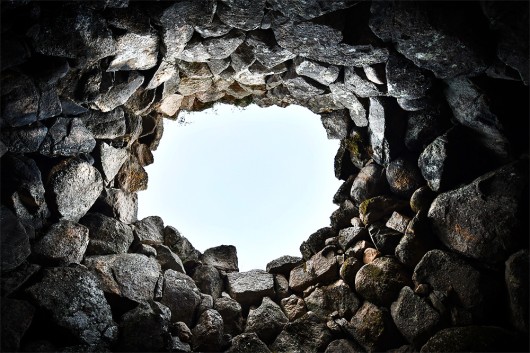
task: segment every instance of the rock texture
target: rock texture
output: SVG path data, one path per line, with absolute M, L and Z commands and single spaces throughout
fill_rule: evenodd
M 380 351 L 528 351 L 528 95 L 528 2 L 455 2 L 276 0 L 191 0 L 148 2 L 122 0 L 45 2 L 28 0 L 1 2 L 0 185 L 2 351 L 108 352 L 113 351 L 337 352 Z M 341 140 L 334 162 L 335 176 L 344 182 L 332 199 L 337 206 L 328 226 L 316 230 L 300 245 L 300 254 L 290 254 L 271 261 L 264 269 L 239 272 L 237 249 L 231 245 L 220 245 L 199 253 L 190 240 L 157 215 L 138 220 L 138 192 L 149 187 L 146 166 L 154 162 L 153 152 L 162 139 L 164 119 L 180 119 L 182 111 L 201 111 L 218 102 L 244 107 L 252 103 L 261 107 L 302 105 L 320 116 L 327 138 Z

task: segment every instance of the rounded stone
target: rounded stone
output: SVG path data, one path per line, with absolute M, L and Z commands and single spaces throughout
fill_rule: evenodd
M 399 157 L 389 163 L 386 169 L 386 176 L 391 192 L 399 196 L 406 197 L 410 197 L 414 191 L 425 183 L 416 162 L 411 158 Z

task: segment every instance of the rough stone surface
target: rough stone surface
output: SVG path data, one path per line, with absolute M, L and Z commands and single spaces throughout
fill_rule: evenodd
M 196 319 L 195 317 L 198 307 L 201 302 L 201 298 L 199 290 L 191 278 L 185 274 L 171 270 L 166 270 L 164 274 L 163 294 L 162 295 L 161 303 L 167 306 L 171 311 L 172 316 L 171 317 L 172 322 L 182 321 L 191 328 Z
M 529 285 L 529 255 L 528 250 L 524 249 L 517 252 L 510 256 L 506 262 L 505 273 L 505 279 L 508 290 L 510 304 L 512 325 L 520 331 L 527 331 L 529 326 L 528 311 Z
M 153 246 L 156 251 L 156 259 L 159 263 L 161 265 L 162 271 L 169 269 L 179 272 L 186 273 L 184 266 L 180 258 L 173 252 L 172 252 L 170 248 L 164 245 L 160 244 L 154 244 Z
M 212 309 L 208 309 L 200 315 L 197 325 L 192 330 L 192 346 L 195 351 L 218 351 L 221 345 L 223 337 L 223 319 L 217 311 Z
M 290 321 L 293 321 L 302 316 L 307 312 L 305 301 L 301 298 L 293 294 L 286 298 L 282 299 L 280 303 L 282 309 Z
M 350 194 L 353 201 L 359 206 L 364 201 L 373 197 L 385 194 L 389 189 L 385 175 L 385 169 L 377 164 L 370 164 L 361 169 L 353 182 Z
M 195 282 L 202 293 L 208 294 L 212 296 L 214 300 L 220 297 L 223 290 L 223 281 L 218 270 L 214 266 L 210 265 L 201 265 L 195 269 L 192 277 Z
M 235 247 L 231 245 L 223 245 L 216 247 L 207 249 L 202 255 L 201 260 L 204 264 L 211 265 L 222 271 L 239 271 L 238 266 L 237 251 Z
M 331 333 L 325 324 L 321 323 L 316 315 L 308 313 L 296 320 L 287 324 L 279 335 L 270 347 L 273 351 L 277 351 L 281 352 L 285 351 L 296 352 L 318 352 L 324 350 L 324 349 L 331 339 Z
M 72 334 L 80 344 L 94 345 L 107 342 L 111 344 L 116 338 L 117 327 L 112 318 L 111 309 L 105 298 L 96 278 L 88 271 L 81 267 L 62 267 L 58 268 L 45 269 L 42 281 L 30 287 L 27 292 L 35 304 L 47 310 L 52 321 Z
M 89 213 L 83 217 L 80 221 L 80 223 L 89 229 L 89 241 L 87 249 L 87 255 L 102 255 L 127 253 L 134 239 L 133 232 L 130 226 L 123 223 L 113 218 L 97 213 Z
M 243 332 L 244 326 L 241 306 L 238 302 L 231 298 L 227 296 L 223 296 L 215 300 L 214 309 L 218 311 L 223 318 L 224 326 L 224 332 L 233 336 L 236 336 Z
M 355 311 L 356 312 L 360 305 L 360 301 L 349 286 L 342 280 L 338 280 L 338 281 L 330 285 L 317 288 L 308 296 L 305 299 L 308 310 L 314 312 L 319 317 L 324 320 L 327 319 L 330 314 L 337 312 L 339 317 L 351 317 Z
M 59 223 L 53 224 L 45 235 L 34 246 L 33 250 L 37 255 L 41 256 L 50 261 L 56 261 L 61 264 L 80 263 L 83 258 L 89 242 L 89 229 L 79 224 L 69 221 L 62 221 Z
M 160 217 L 156 216 L 149 216 L 135 223 L 134 224 L 134 236 L 137 241 L 141 243 L 150 245 L 157 244 L 161 244 L 164 242 L 164 238 L 163 234 L 164 230 L 164 225 L 163 221 Z
M 29 302 L 21 300 L 6 298 L 2 298 L 1 309 L 2 321 L 1 325 L 2 331 L 1 336 L 2 340 L 1 345 L 3 351 L 19 351 L 21 340 L 32 322 L 35 313 L 35 309 Z
M 396 299 L 401 289 L 405 286 L 411 284 L 410 278 L 399 263 L 391 257 L 381 257 L 368 264 L 363 266 L 356 275 L 355 286 L 357 293 L 367 300 L 378 305 L 388 306 Z
M 528 162 L 524 160 L 501 168 L 477 179 L 467 186 L 440 195 L 432 202 L 428 215 L 431 221 L 435 232 L 440 240 L 451 249 L 466 256 L 488 263 L 496 263 L 504 261 L 518 246 L 522 240 L 518 236 L 520 225 L 518 219 L 517 212 L 523 208 L 525 190 L 528 190 Z
M 238 335 L 232 339 L 232 344 L 230 348 L 225 352 L 230 353 L 245 353 L 249 351 L 259 353 L 270 353 L 270 351 L 265 343 L 263 343 L 255 333 L 251 332 L 252 333 L 245 333 Z
M 155 294 L 155 287 L 158 281 L 160 273 L 160 266 L 154 259 L 138 254 L 120 254 L 116 255 L 93 256 L 85 258 L 84 264 L 99 278 L 102 288 L 105 292 L 112 293 L 139 302 L 145 300 L 153 299 Z
M 227 274 L 227 281 L 228 291 L 229 295 L 245 307 L 253 304 L 258 304 L 264 296 L 273 297 L 274 295 L 274 282 L 273 275 L 261 270 L 253 270 L 245 272 L 232 272 Z
M 11 270 L 23 263 L 26 258 L 30 255 L 31 251 L 28 234 L 23 226 L 12 212 L 6 207 L 2 205 L 0 213 L 1 217 L 0 222 L 2 230 L 1 235 L 1 260 L 2 272 Z
M 277 336 L 282 330 L 285 324 L 287 324 L 289 321 L 279 306 L 268 297 L 264 297 L 260 306 L 253 309 L 251 308 L 248 315 L 246 323 L 245 332 L 253 332 L 257 334 L 261 341 L 268 344 L 272 343 Z
M 291 270 L 302 262 L 302 258 L 294 256 L 286 255 L 269 262 L 266 266 L 266 271 L 272 274 L 282 274 L 288 276 Z
M 304 290 L 308 287 L 318 282 L 323 283 L 328 283 L 338 279 L 338 268 L 335 253 L 329 248 L 324 248 L 324 249 L 310 258 L 307 262 L 300 265 L 291 270 L 289 278 L 289 287 L 296 292 L 300 292 Z
M 325 353 L 355 353 L 364 351 L 364 349 L 357 343 L 353 341 L 345 339 L 338 339 L 336 340 L 331 342 L 328 346 L 325 351 Z

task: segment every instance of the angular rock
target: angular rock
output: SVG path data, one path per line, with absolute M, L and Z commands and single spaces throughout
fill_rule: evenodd
M 58 267 L 44 270 L 44 275 L 41 281 L 27 289 L 28 294 L 33 302 L 39 307 L 46 310 L 49 314 L 49 318 L 55 323 L 69 332 L 82 344 L 95 345 L 101 343 L 112 343 L 117 337 L 117 328 L 112 318 L 111 309 L 97 280 L 89 271 L 81 267 Z
M 261 270 L 252 270 L 245 272 L 231 272 L 227 274 L 227 280 L 228 292 L 233 299 L 234 299 L 244 307 L 259 303 L 264 296 L 273 297 L 274 295 L 274 284 L 273 275 Z
M 355 4 L 355 3 L 350 0 L 342 0 L 334 1 L 331 3 L 321 3 L 316 0 L 305 0 L 294 3 L 287 0 L 271 0 L 270 4 L 274 10 L 279 11 L 290 18 L 298 20 L 309 20 L 323 15 L 330 12 L 350 7 Z
M 220 275 L 218 270 L 214 266 L 205 264 L 196 268 L 194 272 L 192 277 L 198 287 L 202 293 L 208 294 L 212 296 L 214 300 L 220 297 L 223 290 L 224 283 Z
M 17 268 L 6 273 L 2 273 L 1 284 L 1 293 L 3 297 L 6 297 L 17 290 L 25 283 L 34 275 L 40 270 L 41 267 L 42 266 L 25 262 L 23 264 L 17 267 Z
M 359 76 L 354 67 L 345 67 L 344 74 L 344 83 L 347 88 L 357 96 L 365 98 L 369 97 L 380 96 L 385 95 L 385 92 L 383 92 L 373 83 Z M 360 73 L 364 73 L 360 68 L 356 70 Z
M 394 255 L 396 247 L 399 243 L 403 235 L 402 233 L 386 227 L 381 224 L 377 223 L 375 224 L 371 224 L 368 228 L 369 233 L 372 241 L 376 248 L 381 254 L 386 255 Z
M 359 207 L 359 216 L 362 222 L 366 225 L 371 224 L 391 214 L 395 211 L 399 211 L 404 210 L 408 207 L 408 203 L 406 201 L 386 196 L 376 196 L 362 202 Z
M 99 151 L 101 160 L 101 164 L 104 178 L 107 183 L 113 180 L 116 175 L 127 158 L 128 153 L 126 149 L 121 149 L 115 148 L 110 145 L 106 143 L 102 143 L 99 147 Z
M 353 182 L 350 194 L 351 198 L 358 205 L 359 205 L 366 200 L 376 196 L 385 194 L 389 189 L 387 181 L 385 177 L 385 169 L 377 164 L 369 164 L 361 169 Z
M 318 282 L 323 283 L 328 283 L 332 282 L 338 278 L 338 267 L 334 251 L 331 248 L 327 247 L 322 250 L 310 258 L 307 262 L 296 267 L 291 271 L 289 279 L 289 287 L 296 292 L 300 292 L 304 290 L 308 287 Z
M 193 335 L 192 338 L 192 346 L 194 351 L 220 351 L 223 338 L 223 320 L 220 314 L 216 310 L 208 309 L 200 315 L 197 325 L 192 330 Z
M 242 314 L 242 310 L 241 306 L 238 302 L 231 298 L 227 296 L 223 296 L 216 299 L 214 305 L 214 309 L 218 311 L 223 318 L 224 326 L 224 332 L 233 336 L 239 335 L 243 330 L 244 326 Z
M 374 248 L 370 247 L 367 248 L 366 247 L 362 253 L 362 262 L 365 264 L 371 264 L 375 259 L 380 258 L 382 254 L 381 253 L 380 251 Z
M 333 111 L 328 113 L 322 113 L 321 116 L 322 125 L 323 125 L 326 131 L 328 139 L 342 139 L 346 138 L 351 127 L 351 120 L 344 110 L 337 111 Z
M 86 126 L 91 132 L 95 139 L 117 139 L 124 136 L 127 132 L 127 124 L 123 109 L 119 108 L 106 113 L 102 113 L 97 111 L 90 111 L 80 116 Z
M 359 216 L 358 209 L 350 200 L 346 200 L 341 203 L 339 208 L 333 212 L 330 218 L 330 222 L 331 228 L 335 231 L 347 227 L 351 225 L 351 219 Z
M 156 216 L 150 216 L 134 223 L 134 234 L 135 238 L 138 242 L 150 245 L 156 244 L 160 244 L 164 243 L 164 238 L 163 234 L 164 230 L 164 225 L 163 221 L 160 217 Z
M 71 263 L 81 263 L 89 242 L 89 229 L 79 224 L 69 221 L 64 220 L 52 225 L 44 236 L 33 246 L 33 252 L 49 261 L 57 262 L 62 265 L 67 265 Z
M 144 81 L 144 77 L 140 75 L 133 71 L 133 75 L 132 73 L 127 81 L 128 82 L 121 83 L 114 86 L 106 93 L 101 95 L 96 99 L 95 103 L 99 110 L 103 112 L 109 112 L 122 105 L 128 101 L 128 100 L 133 94 L 142 84 Z
M 248 352 L 263 353 L 270 353 L 270 351 L 265 343 L 263 343 L 255 333 L 251 332 L 252 333 L 245 333 L 238 335 L 232 339 L 232 344 L 230 348 L 225 353 L 244 353 Z
M 172 252 L 170 248 L 164 245 L 160 244 L 153 244 L 153 246 L 156 251 L 156 259 L 161 266 L 162 271 L 169 269 L 179 272 L 186 273 L 182 262 L 178 256 L 173 252 Z
M 452 327 L 441 330 L 431 337 L 427 343 L 421 347 L 420 352 L 432 352 L 437 351 L 452 352 L 461 351 L 485 352 L 508 351 L 519 351 L 522 347 L 518 346 L 515 337 L 511 332 L 499 327 L 491 326 L 468 326 L 464 327 Z
M 356 275 L 355 286 L 357 293 L 367 300 L 377 305 L 388 306 L 397 298 L 402 287 L 412 284 L 409 276 L 399 262 L 390 257 L 381 257 L 368 264 L 363 266 Z
M 130 224 L 137 221 L 138 207 L 138 197 L 136 193 L 129 193 L 120 189 L 108 188 L 102 191 L 102 193 L 96 202 L 94 206 L 97 210 L 108 217 L 112 217 L 126 224 Z
M 72 158 L 58 164 L 51 171 L 47 186 L 53 192 L 59 215 L 66 220 L 77 221 L 83 216 L 94 203 L 101 192 L 103 188 L 102 177 L 98 170 L 86 162 Z
M 179 233 L 178 230 L 170 226 L 166 226 L 163 231 L 164 239 L 164 244 L 170 248 L 182 261 L 185 266 L 193 265 L 197 264 L 201 255 L 186 238 Z
M 143 167 L 139 162 L 136 156 L 129 155 L 129 157 L 122 165 L 116 177 L 116 185 L 121 189 L 127 192 L 131 193 L 141 191 L 147 189 L 148 177 L 147 173 Z
M 160 302 L 170 308 L 172 314 L 171 318 L 172 322 L 182 321 L 183 322 L 191 328 L 196 319 L 195 315 L 196 315 L 198 307 L 201 302 L 201 298 L 199 290 L 191 278 L 185 274 L 171 270 L 166 270 L 164 274 L 163 294 Z
M 134 309 L 125 313 L 122 317 L 119 325 L 120 337 L 119 346 L 121 350 L 133 352 L 136 351 L 140 352 L 145 351 L 162 351 L 166 346 L 166 341 L 169 336 L 169 327 L 171 315 L 169 308 L 155 301 L 142 302 Z
M 394 98 L 386 97 L 371 97 L 368 118 L 368 129 L 370 137 L 370 142 L 372 147 L 374 160 L 381 165 L 386 165 L 398 155 L 403 148 L 403 138 L 405 131 L 405 127 L 406 121 L 402 111 L 397 104 Z
M 480 272 L 465 261 L 454 254 L 438 250 L 431 250 L 425 254 L 414 270 L 413 279 L 415 284 L 427 283 L 434 290 L 447 293 L 451 291 L 454 297 L 455 304 L 461 307 L 476 320 L 483 320 L 490 315 L 493 315 L 497 307 L 491 304 L 492 300 L 496 300 L 498 290 L 498 286 L 492 278 L 485 273 Z M 482 288 L 490 288 L 488 292 L 483 291 Z
M 153 299 L 155 294 L 155 288 L 159 279 L 160 273 L 160 267 L 156 260 L 140 254 L 120 254 L 116 255 L 111 255 L 86 257 L 84 263 L 100 280 L 103 291 L 127 298 L 138 302 Z
M 304 299 L 308 310 L 314 313 L 323 320 L 327 320 L 332 313 L 337 312 L 338 317 L 351 317 L 356 312 L 360 305 L 360 301 L 349 286 L 341 279 L 330 285 L 317 288 L 308 296 Z
M 353 257 L 349 257 L 345 259 L 340 268 L 340 278 L 351 288 L 355 288 L 355 278 L 357 273 L 363 265 L 362 261 Z
M 307 311 L 305 301 L 301 298 L 293 294 L 288 297 L 281 300 L 280 304 L 283 311 L 286 315 L 289 321 L 293 321 L 303 316 Z
M 283 275 L 279 274 L 274 274 L 274 286 L 276 294 L 275 300 L 280 300 L 289 296 L 290 294 L 288 279 Z
M 389 56 L 385 69 L 386 73 L 387 85 L 389 95 L 397 98 L 414 99 L 420 98 L 425 96 L 427 91 L 432 87 L 433 81 L 432 74 L 426 70 L 418 68 L 409 60 L 398 54 L 394 54 Z
M 364 351 L 364 349 L 357 343 L 353 341 L 345 339 L 338 339 L 336 340 L 331 342 L 326 349 L 324 353 L 356 353 Z
M 1 270 L 4 272 L 14 269 L 23 263 L 30 254 L 31 252 L 30 244 L 28 235 L 25 229 L 16 216 L 6 206 L 2 205 L 0 210 L 0 223 L 2 231 L 1 234 Z
M 509 296 L 512 325 L 520 331 L 523 332 L 527 332 L 529 325 L 528 313 L 529 301 L 529 255 L 528 250 L 524 249 L 511 255 L 506 262 L 505 273 L 505 280 Z
M 1 323 L 1 339 L 2 337 L 1 345 L 2 351 L 19 351 L 21 340 L 32 322 L 35 313 L 35 309 L 28 301 L 6 298 L 2 298 L 1 309 L 2 322 Z
M 385 225 L 386 227 L 397 231 L 401 233 L 405 234 L 406 231 L 409 223 L 411 220 L 410 218 L 401 214 L 397 212 L 393 212 L 391 216 Z
M 344 84 L 340 83 L 334 83 L 329 85 L 330 90 L 334 101 L 339 103 L 349 110 L 350 116 L 354 123 L 358 127 L 364 127 L 368 125 L 367 113 L 365 108 L 357 98 L 355 94 L 350 91 Z
M 441 316 L 435 309 L 430 306 L 426 300 L 414 294 L 410 287 L 403 287 L 398 298 L 391 306 L 391 315 L 398 329 L 401 333 L 408 341 L 416 346 L 421 346 L 436 330 L 441 322 Z
M 272 274 L 282 274 L 286 276 L 289 276 L 290 271 L 295 267 L 301 264 L 303 258 L 287 255 L 286 255 L 269 262 L 266 266 L 266 271 Z
M 202 256 L 201 260 L 204 264 L 211 265 L 222 271 L 239 271 L 238 267 L 237 250 L 234 246 L 230 245 L 221 245 L 221 246 L 210 248 L 205 251 Z
M 304 260 L 309 260 L 312 256 L 320 251 L 324 248 L 325 244 L 325 240 L 336 235 L 332 229 L 328 227 L 325 227 L 318 230 L 314 233 L 310 235 L 306 241 L 302 242 L 300 248 L 300 252 L 302 253 Z
M 302 75 L 310 78 L 322 84 L 327 86 L 336 81 L 339 75 L 339 68 L 335 66 L 325 66 L 313 61 L 309 60 L 299 59 L 295 59 L 295 70 L 298 75 Z
M 211 22 L 195 26 L 195 31 L 199 33 L 203 38 L 218 37 L 222 36 L 228 33 L 233 28 L 220 21 L 218 17 L 215 16 Z
M 397 347 L 401 341 L 398 337 L 399 334 L 387 310 L 379 307 L 366 300 L 361 307 L 352 318 L 346 327 L 348 332 L 358 343 L 362 345 L 367 352 L 380 352 L 392 347 Z
M 275 340 L 270 347 L 272 351 L 287 352 L 316 352 L 323 351 L 331 339 L 331 333 L 324 323 L 321 323 L 317 316 L 312 313 L 307 313 L 305 315 L 286 325 L 283 330 Z
M 357 226 L 354 226 L 343 229 L 339 231 L 338 240 L 339 245 L 341 246 L 343 250 L 346 250 L 352 246 L 356 242 L 367 238 L 368 234 L 366 228 Z
M 463 255 L 488 263 L 497 263 L 505 261 L 510 254 L 522 244 L 523 239 L 518 236 L 521 225 L 518 216 L 518 212 L 524 212 L 526 200 L 524 196 L 528 188 L 528 159 L 512 163 L 478 178 L 470 184 L 455 190 L 439 195 L 433 202 L 429 210 L 428 216 L 432 223 L 433 229 L 440 240 L 451 249 Z
M 3 128 L 0 137 L 2 142 L 7 148 L 9 152 L 16 153 L 30 153 L 38 151 L 46 136 L 48 129 L 41 123 L 38 122 L 33 124 L 19 128 Z
M 116 45 L 116 55 L 109 65 L 107 71 L 132 70 L 146 70 L 154 67 L 157 63 L 158 49 L 158 37 L 153 33 L 142 34 L 128 33 L 117 38 Z
M 222 22 L 230 26 L 246 31 L 250 31 L 259 27 L 264 14 L 264 10 L 265 0 L 260 0 L 250 3 L 245 0 L 227 0 L 217 5 L 217 14 Z
M 80 220 L 80 223 L 88 228 L 90 241 L 89 241 L 87 249 L 87 255 L 102 255 L 127 253 L 134 239 L 133 232 L 130 226 L 123 223 L 113 218 L 97 213 L 89 213 Z
M 57 118 L 52 126 L 48 130 L 47 134 L 39 148 L 39 152 L 44 155 L 53 157 L 60 156 L 76 156 L 82 153 L 89 153 L 96 147 L 96 142 L 89 130 L 84 125 L 81 119 L 75 118 L 71 119 L 67 118 Z
M 34 83 L 28 76 L 20 74 L 6 75 L 2 82 L 3 87 L 1 100 L 2 104 L 2 119 L 7 125 L 16 127 L 30 124 L 37 121 L 37 114 L 39 107 L 39 96 Z
M 264 297 L 260 306 L 256 308 L 250 309 L 245 328 L 245 332 L 253 332 L 257 334 L 260 340 L 268 344 L 272 343 L 277 336 L 282 330 L 283 328 L 289 321 L 279 306 L 268 297 Z

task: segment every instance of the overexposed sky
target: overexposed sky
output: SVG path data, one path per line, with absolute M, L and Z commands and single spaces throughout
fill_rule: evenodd
M 148 190 L 139 193 L 139 219 L 152 215 L 161 216 L 165 224 L 174 226 L 200 251 L 223 244 L 237 246 L 240 272 L 258 268 L 263 270 L 268 262 L 283 255 L 300 256 L 299 246 L 312 232 L 329 225 L 329 217 L 336 208 L 331 199 L 341 183 L 334 176 L 333 159 L 339 145 L 339 140 L 328 140 L 319 116 L 300 106 L 259 108 L 255 104 L 243 109 L 225 105 L 216 105 L 211 109 L 196 113 L 187 113 L 184 118 L 191 124 L 183 125 L 164 119 L 164 134 L 159 147 L 154 153 L 155 162 L 146 168 L 149 175 Z

